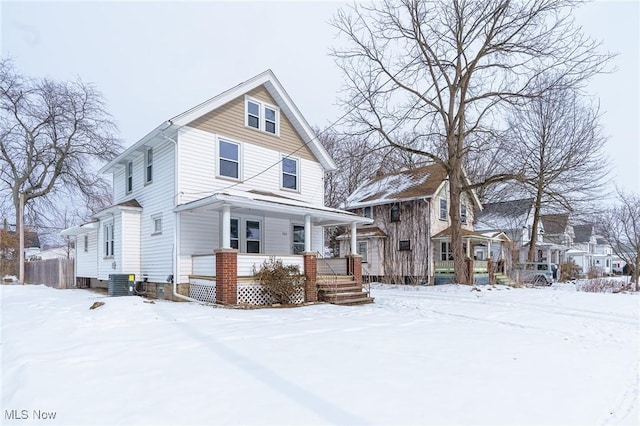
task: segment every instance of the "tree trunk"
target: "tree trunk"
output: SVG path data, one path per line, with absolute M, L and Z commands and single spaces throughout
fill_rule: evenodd
M 453 255 L 454 267 L 454 282 L 461 284 L 470 284 L 470 277 L 468 277 L 468 270 L 466 260 L 466 255 L 463 248 L 462 240 L 460 214 L 460 205 L 461 185 L 459 173 L 451 172 L 449 178 L 449 195 L 450 205 L 449 214 L 451 225 L 451 247 Z

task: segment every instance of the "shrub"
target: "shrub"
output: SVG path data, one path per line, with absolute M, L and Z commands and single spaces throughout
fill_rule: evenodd
M 560 281 L 563 282 L 575 279 L 579 276 L 581 272 L 581 268 L 573 261 L 568 262 L 560 265 Z
M 284 265 L 282 260 L 272 257 L 264 261 L 258 271 L 254 266 L 254 276 L 259 283 L 263 286 L 263 293 L 271 298 L 276 303 L 289 304 L 297 288 L 304 284 L 304 275 L 301 274 L 298 265 Z
M 579 291 L 589 292 L 614 293 L 618 293 L 624 291 L 630 291 L 631 289 L 630 285 L 623 281 L 614 279 L 598 278 L 590 279 L 577 285 L 576 288 Z

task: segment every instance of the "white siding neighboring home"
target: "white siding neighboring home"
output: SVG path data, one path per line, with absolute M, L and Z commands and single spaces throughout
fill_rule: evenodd
M 194 265 L 210 274 L 216 271 L 214 252 L 219 249 L 236 250 L 241 255 L 297 256 L 302 252 L 324 252 L 324 226 L 370 223 L 369 219 L 344 211 L 324 207 L 324 172 L 335 169 L 335 164 L 272 72 L 267 71 L 161 124 L 100 170 L 113 176 L 114 205 L 94 216 L 95 224 L 90 227 L 74 227 L 62 233 L 76 236 L 79 242 L 87 235 L 96 246 L 79 257 L 77 277 L 85 275 L 103 286 L 111 274 L 133 274 L 143 288 L 158 288 L 165 284 L 188 285 L 192 277 L 202 275 Z

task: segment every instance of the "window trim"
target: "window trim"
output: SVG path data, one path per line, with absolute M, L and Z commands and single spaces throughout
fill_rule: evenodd
M 262 220 L 258 219 L 247 218 L 243 220 L 244 228 L 244 253 L 255 254 L 261 254 L 263 249 L 263 234 L 262 236 L 263 231 Z M 248 238 L 247 234 L 248 222 L 254 222 L 258 223 L 259 237 L 257 240 Z M 248 252 L 248 242 L 255 242 L 256 240 L 259 244 L 257 252 Z
M 126 194 L 130 194 L 132 192 L 133 188 L 133 161 L 128 161 L 126 165 L 125 176 L 125 190 Z
M 162 217 L 162 213 L 158 213 L 151 216 L 151 234 L 152 236 L 157 235 L 161 235 L 163 231 Z M 158 231 L 156 224 L 159 222 L 160 226 Z
M 440 251 L 440 255 L 441 261 L 446 261 L 453 260 L 453 259 L 450 242 L 445 241 L 441 241 Z
M 305 243 L 304 225 L 299 223 L 292 223 L 291 227 L 292 231 L 291 246 L 291 250 L 293 255 L 304 253 Z M 302 237 L 302 241 L 295 242 L 296 231 L 296 228 L 302 228 L 303 233 Z M 298 246 L 302 245 L 302 250 L 298 251 L 297 253 L 295 249 L 296 245 Z
M 237 250 L 239 250 L 240 246 L 240 240 L 241 230 L 240 228 L 241 224 L 241 220 L 237 217 L 231 217 L 230 220 L 230 226 L 235 220 L 236 224 L 237 235 L 234 239 L 232 232 L 231 231 L 231 225 L 230 228 L 230 244 L 231 248 L 233 248 Z M 233 242 L 235 241 L 236 243 L 236 247 L 233 247 Z
M 400 213 L 400 207 L 398 203 L 395 203 L 391 205 L 390 212 L 390 222 L 392 223 L 397 222 L 401 222 Z
M 368 256 L 369 242 L 367 241 L 357 241 L 356 245 L 358 254 L 362 257 L 362 263 L 368 263 Z M 361 245 L 365 245 L 364 254 L 361 249 Z
M 250 96 L 246 95 L 244 104 L 245 108 L 244 120 L 245 126 L 251 129 L 260 131 L 275 136 L 280 136 L 280 128 L 281 116 L 279 107 Z M 257 128 L 249 125 L 249 102 L 259 105 L 259 112 L 258 121 L 259 127 Z M 275 111 L 275 121 L 267 120 L 266 115 L 266 108 Z M 275 132 L 266 131 L 266 121 L 274 122 Z M 255 113 L 250 115 L 255 117 Z
M 301 162 L 299 158 L 289 156 L 285 154 L 281 154 L 280 180 L 280 189 L 287 191 L 296 192 L 300 192 L 300 164 Z M 284 171 L 284 160 L 290 160 L 295 161 L 296 165 L 296 171 L 295 178 L 296 186 L 294 189 L 285 187 L 284 184 L 284 178 L 285 174 L 291 176 L 291 174 Z
M 216 177 L 236 181 L 242 181 L 243 171 L 243 150 L 242 143 L 229 138 L 223 137 L 217 137 L 216 144 Z M 234 162 L 235 160 L 225 158 L 221 157 L 220 148 L 222 142 L 237 146 L 238 150 L 238 158 L 237 162 L 238 166 L 238 177 L 233 177 L 221 174 L 221 160 L 229 161 L 230 162 Z
M 363 217 L 373 219 L 373 207 L 371 206 L 365 206 L 363 209 Z M 368 215 L 367 212 L 367 208 L 368 210 Z
M 448 206 L 448 203 L 446 199 L 447 198 L 441 197 L 439 199 L 439 212 L 438 216 L 439 220 L 447 221 Z M 443 205 L 444 202 L 444 207 Z
M 114 238 L 114 221 L 105 222 L 103 226 L 103 252 L 104 258 L 113 258 L 114 254 L 114 245 L 115 247 Z
M 154 160 L 153 147 L 147 147 L 145 150 L 145 160 L 144 175 L 144 179 L 145 185 L 149 184 L 153 182 L 153 164 Z M 148 154 L 151 153 L 151 155 Z

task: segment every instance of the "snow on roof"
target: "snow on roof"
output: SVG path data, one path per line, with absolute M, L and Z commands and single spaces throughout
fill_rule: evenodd
M 476 217 L 476 221 L 474 228 L 478 231 L 499 230 L 503 231 L 522 228 L 526 223 L 533 204 L 533 198 L 525 199 L 513 200 L 495 203 L 485 204 L 483 211 L 478 213 Z
M 347 208 L 355 208 L 373 205 L 385 204 L 419 198 L 428 198 L 433 196 L 447 176 L 446 171 L 439 165 L 433 164 L 426 166 L 377 177 L 362 185 L 347 198 L 346 204 Z
M 589 242 L 591 238 L 593 231 L 593 224 L 584 224 L 580 225 L 573 225 L 574 233 L 574 242 L 577 243 Z
M 569 215 L 565 213 L 561 214 L 549 214 L 540 216 L 546 235 L 552 235 L 561 234 L 565 232 L 567 226 Z

